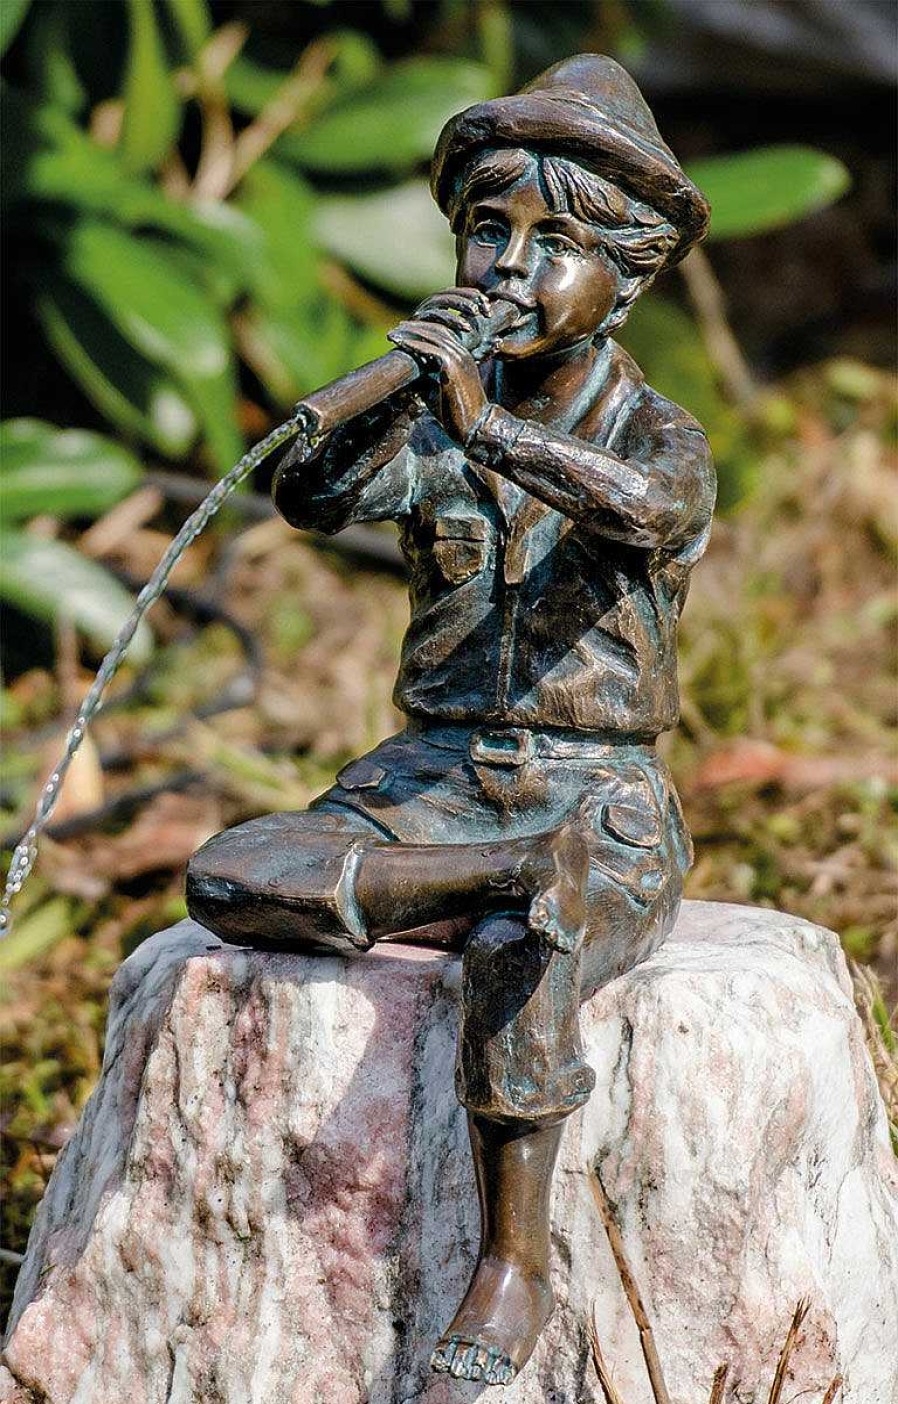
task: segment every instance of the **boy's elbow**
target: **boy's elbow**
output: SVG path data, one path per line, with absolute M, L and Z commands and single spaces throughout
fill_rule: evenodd
M 646 505 L 650 519 L 646 524 L 654 537 L 653 546 L 676 551 L 702 533 L 711 521 L 716 501 L 717 481 L 709 446 L 703 432 L 689 432 L 677 455 L 670 455 L 676 466 L 676 472 L 659 480 L 647 496 Z M 682 451 L 687 443 L 690 451 L 687 455 Z
M 275 474 L 271 490 L 274 505 L 279 514 L 292 526 L 298 529 L 319 531 L 329 534 L 339 531 L 348 523 L 352 515 L 344 497 L 337 497 L 330 491 L 324 490 L 315 471 L 317 464 L 307 462 L 298 467 L 286 459 Z

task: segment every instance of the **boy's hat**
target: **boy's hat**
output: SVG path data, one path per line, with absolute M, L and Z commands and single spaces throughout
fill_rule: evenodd
M 431 189 L 440 208 L 447 210 L 455 177 L 476 149 L 487 147 L 516 147 L 563 156 L 608 179 L 665 216 L 677 230 L 680 238 L 669 254 L 668 263 L 678 262 L 707 230 L 711 208 L 661 138 L 650 109 L 632 78 L 611 58 L 596 54 L 581 54 L 558 63 L 534 79 L 517 94 L 476 104 L 450 119 L 439 137 L 432 168 Z

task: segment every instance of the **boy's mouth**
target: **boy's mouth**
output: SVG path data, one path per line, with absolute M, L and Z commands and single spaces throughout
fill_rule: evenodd
M 520 294 L 503 288 L 497 288 L 492 290 L 490 295 L 494 298 L 503 300 L 512 303 L 526 311 L 531 311 L 535 310 L 536 304 L 535 300 L 527 298 Z
M 504 329 L 499 340 L 504 340 L 526 329 L 532 332 L 536 330 L 536 322 L 538 311 L 535 301 L 528 299 L 517 293 L 501 289 L 492 289 L 489 295 L 491 299 L 508 303 L 518 309 L 518 316 Z

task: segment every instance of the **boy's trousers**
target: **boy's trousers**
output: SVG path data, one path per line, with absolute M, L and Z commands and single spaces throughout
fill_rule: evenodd
M 675 919 L 692 849 L 667 769 L 644 738 L 410 721 L 407 729 L 341 770 L 336 783 L 305 812 L 272 814 L 218 834 L 194 856 L 187 875 L 190 913 L 226 940 L 264 948 L 307 949 L 317 938 L 324 948 L 363 951 L 371 945 L 353 891 L 353 874 L 367 845 L 388 842 L 422 844 L 490 843 L 542 833 L 574 818 L 590 850 L 586 931 L 581 949 L 571 955 L 555 952 L 527 928 L 522 912 L 472 913 L 473 927 L 464 944 L 462 1011 L 456 1077 L 459 1100 L 471 1112 L 495 1120 L 535 1123 L 557 1121 L 588 1099 L 595 1078 L 582 1056 L 577 1008 L 598 988 L 647 957 L 661 943 Z

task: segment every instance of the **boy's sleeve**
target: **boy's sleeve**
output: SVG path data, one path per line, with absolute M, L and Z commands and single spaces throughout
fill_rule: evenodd
M 500 408 L 492 407 L 471 453 L 595 534 L 645 548 L 677 551 L 700 534 L 711 520 L 716 492 L 716 480 L 708 442 L 700 426 L 681 409 L 651 392 L 646 392 L 612 440 L 612 449 L 536 423 L 519 419 Z
M 637 527 L 650 532 L 656 545 L 669 550 L 679 550 L 702 533 L 711 521 L 716 498 L 716 474 L 708 440 L 701 426 L 683 410 L 651 392 L 623 428 L 614 448 L 625 466 L 640 476 L 644 505 L 636 523 Z
M 304 460 L 301 443 L 294 444 L 277 469 L 272 488 L 276 509 L 295 527 L 334 533 L 353 523 L 401 518 L 408 514 L 415 496 L 418 460 L 410 441 L 414 425 L 423 408 L 420 400 L 406 392 L 392 397 L 334 432 L 311 459 Z

